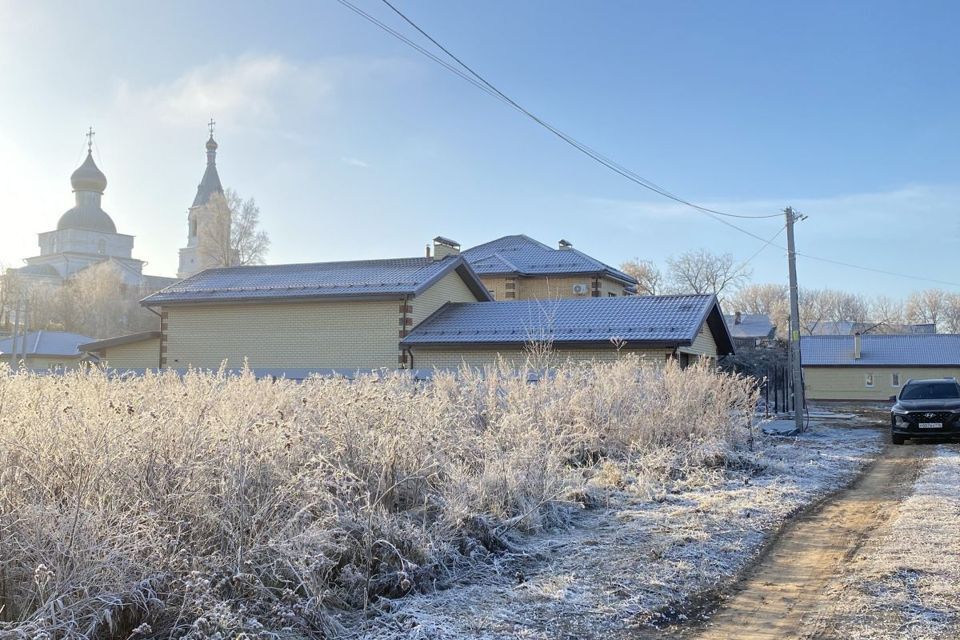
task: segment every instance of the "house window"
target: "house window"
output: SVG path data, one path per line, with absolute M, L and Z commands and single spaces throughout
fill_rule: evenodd
M 617 297 L 617 294 L 613 292 L 608 292 L 608 297 Z
M 865 375 L 865 387 L 869 388 L 873 388 L 874 386 L 874 374 L 870 373 L 866 374 Z
M 496 295 L 494 290 L 492 290 L 488 289 L 488 292 L 491 298 L 495 300 L 496 299 Z
M 900 387 L 900 377 L 899 373 L 891 373 L 891 387 Z

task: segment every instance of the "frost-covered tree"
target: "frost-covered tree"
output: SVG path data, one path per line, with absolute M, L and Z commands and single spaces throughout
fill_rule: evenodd
M 638 280 L 637 291 L 638 295 L 656 295 L 660 293 L 663 285 L 663 277 L 661 271 L 652 261 L 635 259 L 621 263 L 620 270 L 632 276 Z
M 667 279 L 671 290 L 679 293 L 714 294 L 720 297 L 724 294 L 730 295 L 749 280 L 751 273 L 746 266 L 738 263 L 732 254 L 715 254 L 703 248 L 686 252 L 667 259 Z
M 233 266 L 257 264 L 263 264 L 270 245 L 269 234 L 260 228 L 260 209 L 253 198 L 245 199 L 229 188 L 222 197 L 211 203 L 213 214 L 198 230 L 198 247 L 205 264 L 220 266 Z

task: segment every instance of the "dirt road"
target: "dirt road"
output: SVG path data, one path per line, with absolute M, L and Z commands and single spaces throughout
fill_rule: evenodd
M 912 489 L 914 481 L 932 450 L 930 446 L 889 446 L 882 456 L 849 488 L 830 499 L 820 507 L 794 521 L 780 534 L 760 561 L 710 619 L 698 628 L 681 631 L 679 637 L 703 640 L 754 640 L 827 637 L 821 625 L 811 624 L 826 607 L 825 592 L 864 543 L 896 513 L 898 505 Z

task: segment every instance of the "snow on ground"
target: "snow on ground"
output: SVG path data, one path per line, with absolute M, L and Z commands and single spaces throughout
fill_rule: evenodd
M 827 595 L 838 605 L 820 620 L 819 626 L 834 630 L 846 638 L 894 638 L 933 639 L 960 637 L 960 602 L 957 592 L 960 578 L 960 445 L 939 445 L 933 452 L 916 482 L 912 494 L 902 504 L 898 513 L 882 533 L 868 541 L 834 593 Z
M 851 480 L 882 447 L 882 432 L 845 425 L 839 428 L 815 425 L 800 438 L 762 436 L 755 452 L 745 452 L 723 469 L 704 470 L 672 479 L 653 489 L 631 491 L 629 486 L 610 495 L 606 505 L 581 512 L 572 527 L 520 540 L 512 552 L 492 559 L 487 569 L 437 591 L 381 602 L 379 614 L 358 626 L 356 621 L 347 622 L 361 637 L 379 639 L 414 638 L 427 640 L 517 638 L 603 638 L 636 637 L 639 631 L 684 620 L 710 601 L 755 559 L 773 533 L 792 515 Z

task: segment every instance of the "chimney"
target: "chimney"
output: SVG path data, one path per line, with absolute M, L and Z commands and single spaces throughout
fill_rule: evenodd
M 431 256 L 431 247 L 428 243 L 425 248 L 425 255 L 428 260 Z
M 573 244 L 565 239 L 561 239 L 558 243 L 558 249 L 562 250 L 567 249 L 573 248 Z
M 438 235 L 433 241 L 433 253 L 434 260 L 440 260 L 451 255 L 455 256 L 460 254 L 460 244 L 456 241 Z
M 861 359 L 862 349 L 862 338 L 861 333 L 857 332 L 854 335 L 854 351 L 853 356 L 855 360 Z
M 739 326 L 742 322 L 742 315 L 740 311 L 736 311 L 738 312 L 735 312 L 734 324 Z

